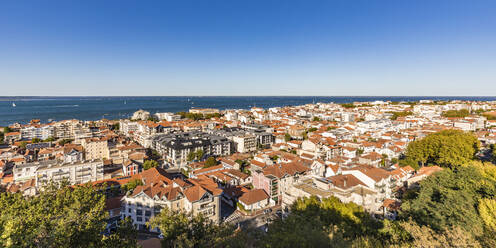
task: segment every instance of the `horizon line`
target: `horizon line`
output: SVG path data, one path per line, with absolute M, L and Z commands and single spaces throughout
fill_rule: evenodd
M 486 95 L 0 95 L 0 97 L 496 97 L 496 96 Z

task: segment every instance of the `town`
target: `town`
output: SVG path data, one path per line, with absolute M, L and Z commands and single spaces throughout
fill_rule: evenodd
M 187 112 L 171 113 L 151 113 L 139 109 L 130 119 L 89 121 L 67 120 L 43 123 L 35 119 L 28 123 L 14 123 L 4 128 L 2 135 L 4 145 L 0 148 L 0 184 L 5 191 L 22 194 L 27 197 L 37 195 L 49 182 L 66 182 L 71 185 L 102 185 L 117 192 L 106 198 L 106 210 L 109 214 L 107 230 L 114 230 L 121 219 L 128 217 L 138 231 L 159 235 L 161 231 L 146 224 L 164 208 L 200 214 L 217 223 L 233 223 L 241 228 L 249 224 L 265 230 L 272 220 L 285 217 L 290 210 L 290 206 L 299 198 L 312 196 L 323 199 L 333 196 L 345 203 L 352 202 L 360 206 L 374 218 L 394 220 L 402 203 L 400 195 L 407 189 L 418 186 L 420 181 L 443 168 L 436 166 L 423 166 L 401 163 L 409 143 L 442 130 L 455 129 L 474 133 L 482 145 L 480 157 L 496 142 L 496 102 L 477 102 L 461 101 L 441 102 L 423 100 L 419 102 L 357 102 L 345 104 L 321 103 L 265 109 L 254 107 L 248 110 L 236 109 L 191 109 Z

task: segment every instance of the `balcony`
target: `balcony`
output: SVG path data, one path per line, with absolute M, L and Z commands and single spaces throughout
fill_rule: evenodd
M 67 171 L 60 171 L 52 173 L 52 176 L 56 177 L 57 176 L 66 175 L 71 174 Z
M 212 202 L 213 199 L 211 198 L 204 198 L 206 199 L 202 199 L 197 202 L 201 204 L 202 203 Z

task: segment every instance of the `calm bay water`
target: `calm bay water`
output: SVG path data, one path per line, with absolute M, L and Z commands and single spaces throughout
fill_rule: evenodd
M 169 96 L 165 97 L 20 97 L 0 97 L 0 127 L 16 122 L 25 123 L 32 119 L 40 119 L 45 123 L 48 119 L 57 120 L 73 119 L 90 120 L 97 120 L 102 118 L 111 119 L 127 118 L 135 111 L 142 109 L 149 111 L 150 113 L 188 111 L 191 107 L 200 108 L 237 109 L 247 109 L 254 106 L 265 108 L 292 105 L 300 105 L 315 102 L 326 102 L 345 103 L 359 101 L 389 100 L 394 101 L 416 101 L 424 99 L 443 100 L 464 100 L 487 101 L 496 100 L 496 97 L 431 97 L 397 96 L 393 97 L 381 96 L 314 96 L 270 96 L 256 97 L 252 96 L 232 97 L 223 96 L 209 97 L 173 97 Z M 12 103 L 16 103 L 16 107 L 12 107 Z

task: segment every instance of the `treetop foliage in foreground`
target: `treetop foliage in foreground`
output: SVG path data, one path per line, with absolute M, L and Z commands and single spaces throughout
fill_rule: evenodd
M 414 190 L 412 197 L 403 199 L 402 210 L 401 215 L 403 219 L 409 218 L 413 220 L 421 226 L 426 226 L 430 228 L 435 232 L 441 232 L 444 230 L 460 229 L 461 232 L 466 234 L 469 239 L 473 239 L 486 246 L 495 247 L 496 243 L 495 231 L 496 223 L 496 176 L 496 166 L 490 163 L 484 163 L 476 161 L 469 164 L 451 169 L 446 169 L 431 176 L 423 180 L 420 185 L 420 189 Z
M 108 214 L 105 210 L 105 196 L 90 186 L 67 187 L 63 186 L 51 185 L 34 197 L 24 197 L 21 193 L 0 193 L 0 247 L 129 247 L 136 247 L 136 236 L 128 220 L 123 222 L 117 233 L 106 236 L 102 234 L 105 229 Z

